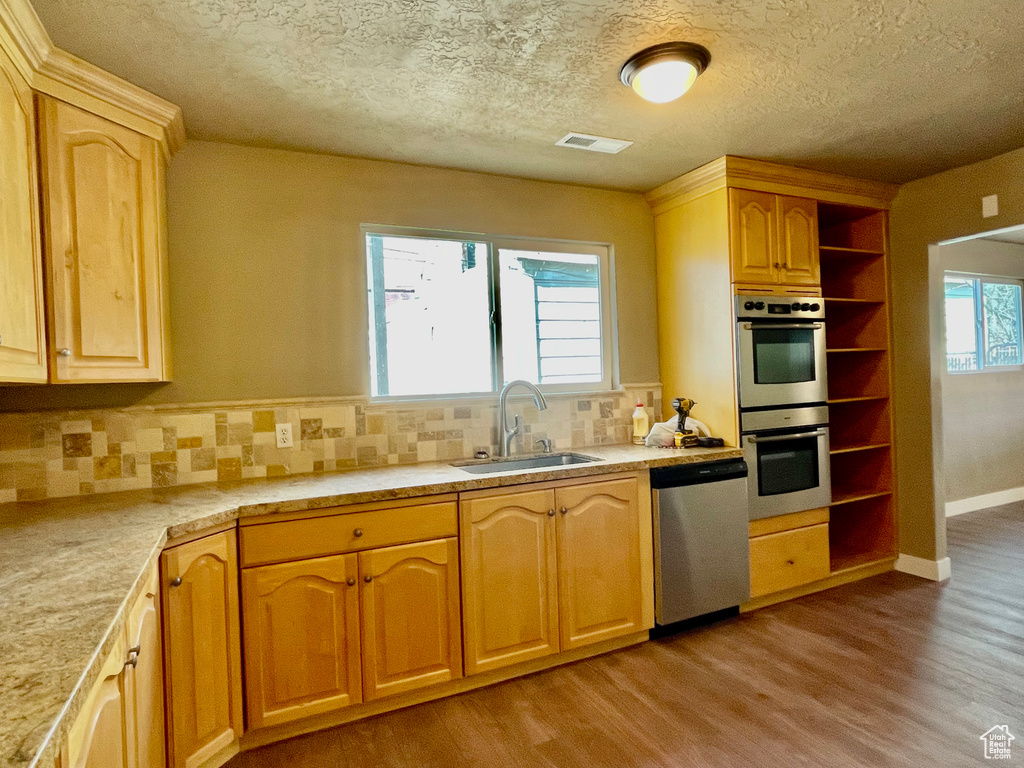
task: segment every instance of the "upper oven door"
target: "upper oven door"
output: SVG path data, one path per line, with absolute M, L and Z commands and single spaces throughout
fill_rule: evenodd
M 739 364 L 739 391 L 740 407 L 744 409 L 825 402 L 827 398 L 825 331 L 823 322 L 786 323 L 740 320 L 737 325 Z

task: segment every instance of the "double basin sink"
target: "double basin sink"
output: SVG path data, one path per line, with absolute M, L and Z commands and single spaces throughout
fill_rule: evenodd
M 521 470 L 584 464 L 601 461 L 597 458 L 571 452 L 565 453 L 542 454 L 518 458 L 499 458 L 453 463 L 452 466 L 471 474 L 486 474 Z

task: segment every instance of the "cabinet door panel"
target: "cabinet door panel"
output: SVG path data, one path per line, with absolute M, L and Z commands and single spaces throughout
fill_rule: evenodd
M 820 286 L 818 239 L 817 204 L 814 200 L 797 197 L 777 196 L 778 209 L 780 260 L 782 267 L 781 281 L 786 284 Z
M 458 539 L 450 538 L 368 551 L 359 553 L 360 589 L 363 641 L 363 690 L 366 701 L 462 677 L 462 664 L 458 554 Z
M 541 490 L 468 499 L 461 502 L 460 515 L 463 582 L 463 628 L 465 671 L 467 675 L 493 669 L 559 652 L 555 528 L 549 512 L 555 508 L 553 491 Z
M 358 586 L 357 555 L 349 554 L 246 569 L 243 574 L 246 671 L 249 723 L 251 728 L 276 725 L 361 702 Z
M 46 240 L 51 291 L 51 341 L 55 381 L 155 381 L 164 378 L 163 256 L 162 165 L 155 140 L 69 105 L 43 97 L 43 170 Z
M 243 729 L 236 531 L 230 530 L 181 545 L 165 552 L 162 557 L 165 656 L 168 685 L 167 703 L 170 727 L 170 768 L 193 768 L 239 738 Z M 182 581 L 176 586 L 172 585 L 177 577 Z
M 740 283 L 771 284 L 778 282 L 779 272 L 775 265 L 780 261 L 777 251 L 777 227 L 774 194 L 738 189 L 729 189 L 730 218 L 730 236 L 733 267 L 733 282 Z
M 0 382 L 43 382 L 47 381 L 42 258 L 37 190 L 36 135 L 34 95 L 8 57 L 0 49 Z
M 124 671 L 126 651 L 124 630 L 101 668 L 99 678 L 88 695 L 81 711 L 76 718 L 68 735 L 68 764 L 70 768 L 131 768 L 129 756 L 129 741 L 132 723 L 126 704 L 125 676 Z
M 562 650 L 567 650 L 645 629 L 643 604 L 638 486 L 635 478 L 559 488 L 557 492 L 559 600 Z
M 131 735 L 134 755 L 133 765 L 139 768 L 162 768 L 166 767 L 163 663 L 159 605 L 159 584 L 158 569 L 154 568 L 152 575 L 130 616 L 128 644 L 132 648 L 139 648 L 135 667 L 127 667 L 130 695 L 128 705 L 132 710 L 135 727 Z

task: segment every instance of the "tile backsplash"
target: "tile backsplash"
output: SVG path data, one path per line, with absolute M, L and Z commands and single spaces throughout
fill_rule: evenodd
M 453 401 L 420 405 L 415 403 L 370 403 L 364 398 L 306 399 L 299 401 L 257 401 L 68 412 L 0 413 L 0 503 L 135 489 L 338 470 L 362 467 L 469 458 L 482 449 L 494 456 L 499 441 L 496 397 L 491 400 Z M 643 401 L 653 422 L 661 413 L 661 385 L 638 383 L 613 392 L 548 396 L 548 409 L 540 413 L 529 396 L 509 398 L 510 413 L 521 413 L 525 428 L 513 443 L 513 452 L 536 451 L 539 438 L 552 439 L 555 450 L 629 442 L 632 432 L 632 413 L 638 399 Z M 277 448 L 275 429 L 280 422 L 292 424 L 293 448 Z

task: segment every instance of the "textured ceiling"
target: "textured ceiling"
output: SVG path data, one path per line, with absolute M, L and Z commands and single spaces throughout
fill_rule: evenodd
M 458 0 L 32 0 L 55 44 L 183 106 L 190 137 L 295 148 L 644 191 L 727 152 L 899 183 L 1024 146 L 1024 27 L 1020 0 Z M 685 97 L 666 106 L 645 103 L 616 80 L 623 59 L 640 48 L 675 38 L 699 42 L 712 50 L 712 65 Z M 632 140 L 635 145 L 615 157 L 551 146 L 569 130 Z

